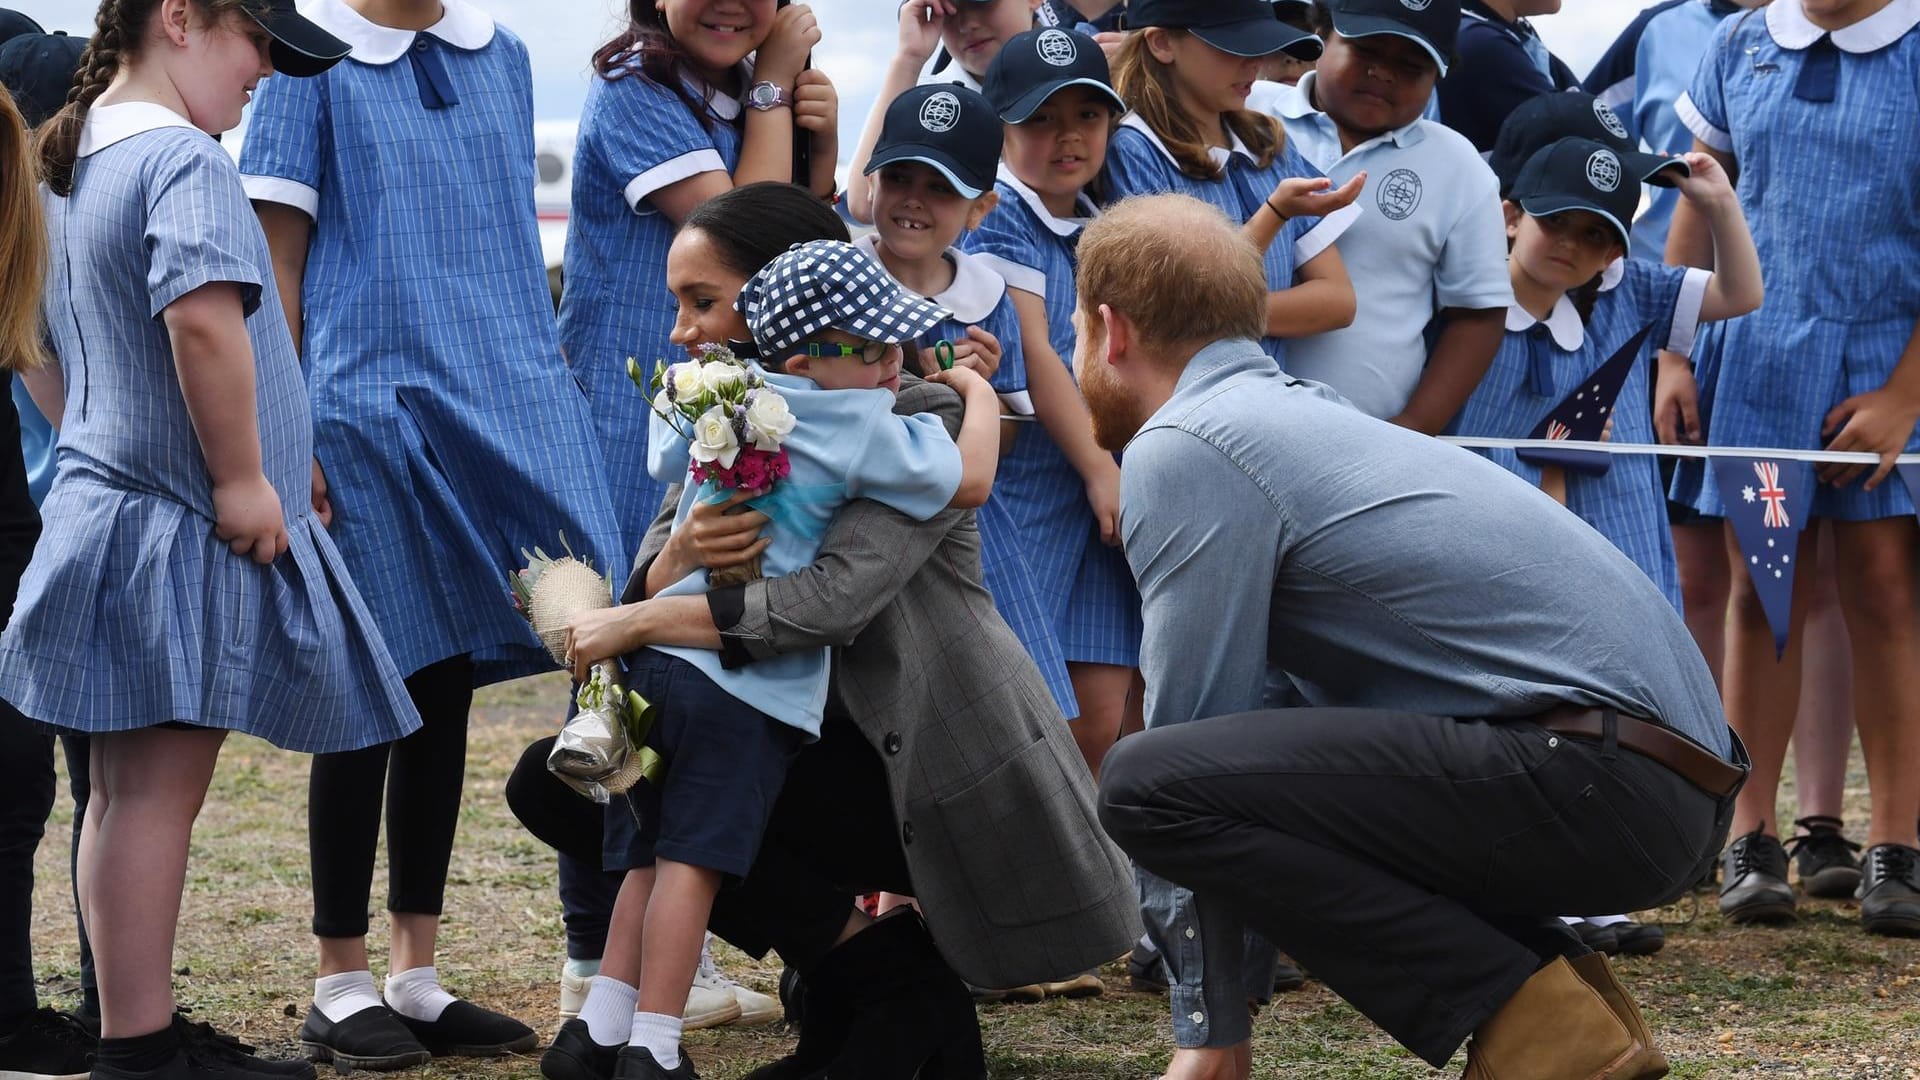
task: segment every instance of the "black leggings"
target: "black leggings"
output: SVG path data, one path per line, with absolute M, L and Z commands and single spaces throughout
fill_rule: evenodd
M 474 666 L 470 656 L 458 656 L 429 665 L 406 679 L 406 688 L 424 723 L 418 731 L 395 742 L 355 751 L 315 755 L 310 775 L 309 828 L 314 899 L 313 934 L 327 938 L 364 937 L 369 927 L 367 904 L 371 891 L 385 783 L 389 873 L 388 911 L 411 914 L 440 915 L 462 792 Z
M 0 1037 L 8 1032 L 7 1022 L 32 1011 L 39 1005 L 33 966 L 31 926 L 34 858 L 56 795 L 52 734 L 4 703 L 0 702 L 0 794 Z M 75 808 L 70 850 L 70 881 L 89 793 L 89 757 L 87 736 L 62 736 Z M 98 998 L 91 953 L 84 926 L 80 924 L 76 892 L 75 908 L 79 937 L 83 1005 L 98 1016 Z

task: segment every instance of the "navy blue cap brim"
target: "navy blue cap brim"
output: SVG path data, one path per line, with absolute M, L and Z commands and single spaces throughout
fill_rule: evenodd
M 1088 78 L 1071 78 L 1050 81 L 1028 91 L 999 112 L 1000 119 L 1005 122 L 1017 124 L 1025 121 L 1057 92 L 1071 86 L 1086 86 L 1094 88 L 1104 94 L 1117 113 L 1125 114 L 1127 106 L 1112 87 L 1098 79 Z
M 992 177 L 963 179 L 962 174 L 967 172 L 952 155 L 941 149 L 920 144 L 899 144 L 876 149 L 863 172 L 869 176 L 885 165 L 904 161 L 919 162 L 936 170 L 963 196 L 970 199 L 977 198 L 992 185 Z
M 276 7 L 263 12 L 248 12 L 271 36 L 270 57 L 277 72 L 298 78 L 311 77 L 325 73 L 351 52 L 351 46 L 300 14 L 290 6 Z
M 1611 212 L 1593 200 L 1571 195 L 1548 194 L 1521 198 L 1519 202 L 1524 212 L 1533 217 L 1544 217 L 1575 210 L 1591 212 L 1605 219 L 1618 233 L 1624 250 L 1630 250 L 1630 228 Z
M 1300 31 L 1274 18 L 1262 18 L 1237 22 L 1185 28 L 1194 36 L 1221 51 L 1244 58 L 1262 57 L 1283 52 L 1298 60 L 1317 60 L 1322 53 L 1322 42 L 1314 35 Z
M 1691 177 L 1691 166 L 1682 158 L 1634 151 L 1619 153 L 1623 166 L 1629 174 L 1637 176 L 1645 183 L 1662 187 L 1676 187 L 1679 180 Z
M 1436 45 L 1410 26 L 1402 22 L 1382 16 L 1344 13 L 1337 10 L 1333 14 L 1334 27 L 1341 37 L 1351 39 L 1379 36 L 1397 36 L 1413 42 L 1420 46 L 1437 65 L 1440 76 L 1445 77 L 1449 62 Z

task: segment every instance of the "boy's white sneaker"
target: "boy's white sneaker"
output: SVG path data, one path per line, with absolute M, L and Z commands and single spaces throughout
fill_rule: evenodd
M 570 961 L 563 966 L 560 979 L 559 1010 L 564 1021 L 576 1018 L 584 1004 L 595 972 L 575 973 L 575 962 Z
M 695 973 L 692 993 L 697 996 L 703 993 L 726 995 L 734 1004 L 738 1012 L 731 1022 L 744 1026 L 755 1026 L 772 1023 L 782 1016 L 783 1010 L 778 1000 L 747 988 L 734 981 L 718 968 L 711 955 L 711 939 L 703 948 L 700 964 Z M 686 1022 L 689 1028 L 693 1027 L 692 1008 L 694 998 L 690 996 Z

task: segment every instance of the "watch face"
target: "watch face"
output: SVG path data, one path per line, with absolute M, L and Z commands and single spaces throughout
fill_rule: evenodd
M 748 96 L 748 104 L 758 108 L 768 108 L 778 103 L 780 98 L 780 92 L 779 88 L 770 83 L 756 83 L 750 88 Z

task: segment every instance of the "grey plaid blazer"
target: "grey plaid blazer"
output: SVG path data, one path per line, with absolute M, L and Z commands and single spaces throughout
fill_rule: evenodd
M 814 565 L 788 576 L 747 585 L 744 617 L 721 633 L 756 659 L 805 648 L 834 646 L 832 692 L 882 759 L 916 895 L 943 956 L 966 981 L 982 987 L 1005 987 L 1064 977 L 1108 962 L 1130 948 L 1140 932 L 1132 865 L 1098 826 L 1092 782 L 1071 735 L 1041 676 L 981 584 L 980 541 L 972 511 L 948 510 L 923 523 L 863 499 L 837 513 Z M 956 431 L 962 411 L 956 394 L 904 375 L 896 413 L 936 412 Z M 679 497 L 674 489 L 635 561 L 643 569 L 664 545 Z

